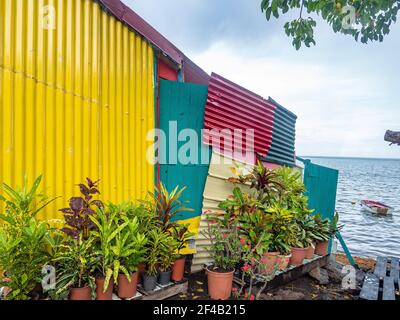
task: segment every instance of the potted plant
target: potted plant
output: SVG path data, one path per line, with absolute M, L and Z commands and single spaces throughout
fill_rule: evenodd
M 290 261 L 292 244 L 296 241 L 295 228 L 295 224 L 294 215 L 291 211 L 287 209 L 282 205 L 278 203 L 274 203 L 272 206 L 266 209 L 266 214 L 270 232 L 271 234 L 271 250 L 269 251 L 277 252 L 277 256 L 276 263 L 278 265 L 278 269 L 282 271 L 288 267 Z
M 302 225 L 296 225 L 296 241 L 295 241 L 291 252 L 292 256 L 290 260 L 290 264 L 294 266 L 297 266 L 302 265 L 306 257 L 307 252 L 309 247 L 311 243 L 311 239 L 309 238 L 307 233 L 305 229 L 303 229 Z
M 208 279 L 208 291 L 212 300 L 228 300 L 231 294 L 233 279 L 235 268 L 241 259 L 242 251 L 242 245 L 239 232 L 239 228 L 237 222 L 231 219 L 229 213 L 225 213 L 224 217 L 208 217 L 208 226 L 205 232 L 206 237 L 210 240 L 211 245 L 208 249 L 213 259 L 213 264 L 207 267 L 206 271 Z
M 315 222 L 316 226 L 314 232 L 314 236 L 317 242 L 315 249 L 315 254 L 322 256 L 326 256 L 328 253 L 329 242 L 343 226 L 338 226 L 339 218 L 338 212 L 336 213 L 333 220 L 331 221 L 328 219 L 324 219 L 319 215 L 315 215 Z
M 181 224 L 177 224 L 170 229 L 170 232 L 176 244 L 176 249 L 174 256 L 174 262 L 172 266 L 172 270 L 171 279 L 176 282 L 182 281 L 184 277 L 186 257 L 180 254 L 194 234 L 189 232 L 188 225 Z
M 269 281 L 271 281 L 275 276 L 278 266 L 276 264 L 273 269 L 268 272 L 264 271 L 269 268 L 266 264 L 267 260 L 264 254 L 265 248 L 263 248 L 262 239 L 260 236 L 260 241 L 254 246 L 252 246 L 250 241 L 247 242 L 245 237 L 241 239 L 241 243 L 244 244 L 242 248 L 242 258 L 243 265 L 241 268 L 242 273 L 240 290 L 233 290 L 233 297 L 239 299 L 243 298 L 249 300 L 258 300 L 265 289 Z M 256 281 L 259 288 L 258 292 L 254 296 L 253 291 Z M 244 290 L 249 281 L 248 292 L 244 291 Z M 248 281 L 246 283 L 246 277 Z
M 186 244 L 189 239 L 193 234 L 189 233 L 187 226 L 182 226 L 178 223 L 176 221 L 183 217 L 181 213 L 186 211 L 187 212 L 193 211 L 193 209 L 186 207 L 180 200 L 186 187 L 179 189 L 179 185 L 171 192 L 168 191 L 164 185 L 160 183 L 157 189 L 156 193 L 149 193 L 155 207 L 155 211 L 162 228 L 163 232 L 167 232 L 175 236 L 177 241 L 178 241 L 182 244 L 178 248 L 178 255 L 181 250 Z M 182 256 L 178 256 L 178 258 L 175 262 L 172 268 L 172 280 L 178 282 L 182 280 L 184 276 L 184 272 L 186 257 Z
M 263 209 L 257 208 L 249 212 L 245 212 L 238 217 L 239 229 L 242 236 L 241 241 L 243 246 L 245 238 L 248 242 L 247 246 L 251 246 L 253 248 L 257 248 L 258 252 L 262 255 L 263 263 L 265 267 L 263 271 L 267 274 L 271 273 L 274 269 L 277 263 L 277 258 L 279 254 L 272 245 L 273 234 L 271 232 L 271 228 L 270 219 Z
M 307 237 L 310 239 L 310 243 L 306 253 L 305 259 L 309 260 L 314 258 L 315 249 L 316 247 L 316 243 L 317 237 L 315 233 L 317 227 L 316 224 L 315 219 L 313 215 L 309 214 L 305 218 L 302 226 L 306 232 L 307 233 Z
M 295 237 L 295 227 L 293 223 L 288 223 L 287 227 L 282 227 L 281 231 L 274 237 L 273 241 L 273 245 L 279 253 L 277 260 L 278 270 L 282 271 L 286 270 L 289 265 L 292 254 L 291 255 L 292 248 L 292 244 L 294 244 L 296 240 Z
M 121 267 L 118 261 L 119 256 L 114 255 L 114 251 L 112 250 L 112 246 L 115 246 L 115 239 L 127 226 L 129 222 L 120 223 L 118 211 L 113 210 L 109 213 L 105 213 L 104 209 L 98 209 L 96 216 L 90 216 L 90 218 L 96 226 L 97 230 L 92 231 L 92 235 L 95 239 L 95 248 L 98 264 L 96 267 L 96 300 L 112 300 L 114 281 L 114 274 L 118 275 L 120 270 L 116 270 Z
M 127 216 L 122 216 L 121 221 L 123 228 L 116 234 L 114 243 L 111 247 L 111 249 L 115 258 L 113 272 L 114 282 L 118 283 L 118 296 L 123 299 L 128 299 L 133 297 L 137 294 L 138 276 L 138 265 L 143 261 L 146 254 L 146 245 L 148 240 L 144 234 L 138 232 L 139 226 L 137 219 L 130 220 Z
M 129 219 L 132 220 L 136 218 L 138 222 L 138 233 L 146 235 L 148 231 L 153 229 L 159 227 L 160 221 L 157 216 L 156 209 L 153 202 L 147 201 L 141 201 L 137 204 L 132 202 L 124 202 L 118 205 L 110 204 L 110 210 L 120 212 L 120 216 L 125 216 Z M 146 265 L 143 258 L 137 267 L 138 269 L 138 283 L 141 283 L 142 279 L 142 275 L 146 269 Z
M 164 254 L 170 250 L 169 247 L 172 243 L 173 248 L 174 246 L 173 240 L 168 233 L 164 232 L 162 228 L 158 228 L 149 231 L 147 236 L 148 236 L 146 264 L 146 270 L 143 275 L 143 284 L 144 290 L 148 292 L 152 291 L 156 288 L 158 279 L 159 271 Z
M 176 239 L 171 236 L 169 239 L 169 246 L 162 246 L 163 250 L 160 248 L 159 255 L 159 274 L 158 283 L 161 285 L 166 285 L 170 283 L 171 279 L 172 271 L 172 267 L 177 259 L 177 255 L 179 244 Z
M 70 300 L 92 300 L 92 296 L 94 285 L 94 270 L 97 263 L 97 257 L 93 247 L 94 245 L 95 238 L 91 237 L 84 241 L 82 235 L 76 240 L 70 240 L 61 245 L 61 249 L 60 251 L 53 261 L 56 265 L 57 275 L 56 294 L 61 294 L 68 291 Z
M 49 264 L 57 249 L 59 241 L 61 237 L 57 230 L 50 227 L 46 221 L 42 221 L 36 218 L 37 214 L 55 199 L 49 199 L 37 192 L 41 182 L 41 176 L 36 179 L 31 188 L 28 188 L 26 179 L 23 187 L 14 189 L 4 183 L 0 186 L 4 193 L 4 197 L 0 195 L 0 202 L 4 202 L 4 211 L 0 213 L 0 273 L 4 273 L 4 279 L 0 278 L 0 287 L 5 287 L 4 294 L 6 300 L 19 300 L 40 299 L 45 297 L 47 292 L 45 287 L 40 284 L 41 274 L 43 266 Z

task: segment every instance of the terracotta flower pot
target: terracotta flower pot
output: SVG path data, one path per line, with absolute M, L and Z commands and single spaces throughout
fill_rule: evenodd
M 85 287 L 83 288 L 71 288 L 69 294 L 69 300 L 74 300 L 81 301 L 92 300 L 92 289 L 89 287 Z
M 221 273 L 213 271 L 207 269 L 208 285 L 208 292 L 212 300 L 227 300 L 230 298 L 232 290 L 234 271 L 225 273 Z
M 307 249 L 307 250 L 306 254 L 305 259 L 308 259 L 309 260 L 314 258 L 315 249 L 315 245 L 310 245 Z
M 292 255 L 290 254 L 288 255 L 278 255 L 277 259 L 277 263 L 278 265 L 279 271 L 283 271 L 287 269 L 289 265 L 290 261 Z
M 316 244 L 315 253 L 315 254 L 320 256 L 324 256 L 328 255 L 329 240 L 324 242 L 320 242 Z
M 261 271 L 265 274 L 271 274 L 274 270 L 276 266 L 277 265 L 279 252 L 267 252 L 269 253 L 264 253 L 264 256 L 262 260 L 263 264 L 266 267 Z
M 124 274 L 120 274 L 118 278 L 118 296 L 122 299 L 127 299 L 135 297 L 137 292 L 138 276 L 138 272 L 136 272 L 131 274 L 131 281 L 130 283 L 128 279 Z
M 172 268 L 172 271 L 171 280 L 178 282 L 182 281 L 184 277 L 185 265 L 186 257 L 182 257 L 175 262 Z
M 290 260 L 290 264 L 294 266 L 299 266 L 303 264 L 308 248 L 292 248 L 292 256 Z
M 113 293 L 113 289 L 114 281 L 112 278 L 110 281 L 108 287 L 104 293 L 104 287 L 105 279 L 104 277 L 102 278 L 96 278 L 96 300 L 112 300 Z

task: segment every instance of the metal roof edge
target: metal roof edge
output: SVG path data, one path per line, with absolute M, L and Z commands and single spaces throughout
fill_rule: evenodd
M 190 67 L 190 71 L 195 72 L 195 75 L 200 81 L 205 83 L 209 81 L 210 77 L 201 67 L 196 64 L 171 42 L 129 7 L 120 0 L 93 0 L 100 4 L 104 11 L 110 13 L 120 21 L 127 25 L 143 37 L 170 59 L 179 66 L 178 68 L 182 67 L 186 62 Z
M 284 107 L 271 97 L 270 98 L 269 96 L 268 101 L 273 104 L 277 107 L 281 108 L 285 111 L 290 115 L 296 119 L 299 117 L 291 111 Z
M 171 58 L 177 64 L 181 65 L 183 60 L 183 53 L 174 45 L 153 27 L 129 7 L 120 0 L 93 0 L 101 4 L 103 8 L 114 16 L 120 21 L 124 23 L 130 27 L 156 47 Z

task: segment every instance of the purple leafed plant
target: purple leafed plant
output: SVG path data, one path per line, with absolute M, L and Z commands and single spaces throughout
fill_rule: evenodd
M 95 214 L 97 208 L 104 208 L 102 201 L 93 199 L 94 196 L 100 194 L 97 185 L 99 181 L 93 182 L 91 179 L 87 178 L 87 184 L 79 184 L 80 191 L 82 195 L 81 197 L 74 197 L 69 200 L 69 207 L 58 210 L 64 214 L 64 219 L 67 226 L 61 230 L 66 234 L 74 239 L 78 239 L 81 234 L 84 240 L 88 239 L 90 231 L 96 227 L 90 218 L 90 216 Z

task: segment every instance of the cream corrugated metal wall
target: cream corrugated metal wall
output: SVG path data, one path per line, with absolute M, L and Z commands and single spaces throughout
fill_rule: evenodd
M 253 167 L 252 165 L 246 165 L 243 163 L 231 160 L 214 152 L 213 153 L 205 188 L 203 202 L 203 213 L 209 210 L 215 213 L 224 213 L 218 207 L 219 203 L 227 199 L 232 193 L 234 186 L 226 181 L 229 178 L 233 176 L 231 168 L 238 165 L 243 167 L 243 170 L 251 171 Z M 206 215 L 203 214 L 201 218 L 199 235 L 196 241 L 196 253 L 193 258 L 191 270 L 193 272 L 197 272 L 202 270 L 204 265 L 213 261 L 208 250 L 210 246 L 210 242 L 204 233 L 207 228 L 207 220 L 205 219 Z M 247 186 L 240 186 L 244 192 L 248 192 L 249 190 Z
M 223 214 L 223 211 L 218 208 L 220 202 L 225 200 L 232 194 L 234 186 L 226 180 L 234 176 L 231 170 L 234 167 L 241 167 L 242 174 L 251 172 L 255 166 L 231 160 L 215 152 L 213 152 L 210 166 L 205 188 L 203 200 L 203 213 L 209 210 L 215 213 L 219 213 Z M 211 244 L 204 233 L 207 229 L 207 224 L 206 215 L 203 214 L 201 218 L 199 235 L 196 241 L 196 253 L 193 258 L 191 270 L 193 272 L 197 272 L 202 270 L 205 264 L 212 263 L 213 261 L 208 250 Z M 300 170 L 303 174 L 304 165 L 300 161 L 296 161 L 296 165 L 295 169 Z M 250 192 L 249 186 L 239 185 L 243 192 Z M 269 167 L 267 163 L 263 163 L 267 168 Z
M 153 142 L 146 142 L 147 131 L 154 127 L 154 72 L 153 49 L 149 44 L 113 17 L 104 12 L 96 2 L 89 0 L 0 0 L 0 182 L 5 182 L 14 186 L 22 184 L 25 173 L 31 184 L 36 176 L 43 174 L 43 191 L 51 197 L 62 196 L 46 210 L 42 217 L 49 218 L 61 217 L 57 210 L 67 204 L 68 198 L 80 192 L 76 185 L 86 178 L 101 179 L 100 187 L 103 199 L 117 202 L 143 197 L 148 190 L 154 190 L 154 167 L 146 161 L 147 149 Z

